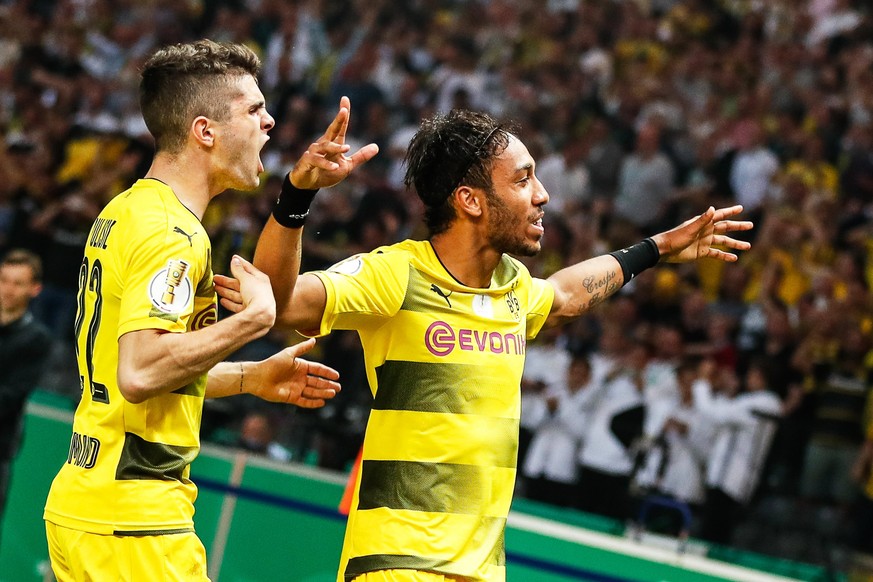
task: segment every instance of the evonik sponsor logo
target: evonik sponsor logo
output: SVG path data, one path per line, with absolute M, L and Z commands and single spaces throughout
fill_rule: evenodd
M 435 356 L 444 357 L 449 355 L 455 350 L 511 355 L 524 355 L 526 347 L 526 339 L 522 334 L 502 333 L 485 329 L 476 329 L 462 328 L 457 330 L 444 321 L 434 321 L 426 330 L 424 336 L 424 343 L 428 350 Z

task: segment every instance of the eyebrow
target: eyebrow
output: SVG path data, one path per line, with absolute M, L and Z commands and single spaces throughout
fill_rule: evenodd
M 534 167 L 534 162 L 528 162 L 519 166 L 514 170 L 513 174 L 525 173 L 526 174 L 530 172 Z

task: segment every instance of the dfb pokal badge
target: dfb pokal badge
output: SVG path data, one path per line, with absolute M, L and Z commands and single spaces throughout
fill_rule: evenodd
M 161 311 L 167 313 L 179 313 L 188 305 L 192 297 L 192 286 L 186 275 L 190 264 L 181 259 L 174 259 L 169 261 L 166 267 L 154 275 L 149 286 L 149 296 L 154 306 Z

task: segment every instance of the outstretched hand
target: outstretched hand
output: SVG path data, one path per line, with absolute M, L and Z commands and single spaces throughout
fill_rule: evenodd
M 304 341 L 289 347 L 254 365 L 252 377 L 245 380 L 246 384 L 255 383 L 247 390 L 252 394 L 268 401 L 291 404 L 304 408 L 318 408 L 324 406 L 326 400 L 333 398 L 341 389 L 338 382 L 339 372 L 323 364 L 302 359 L 299 356 L 311 350 L 317 341 L 313 338 Z
M 343 180 L 358 166 L 368 161 L 378 153 L 379 149 L 375 143 L 370 143 L 351 155 L 345 155 L 351 148 L 345 142 L 350 116 L 350 100 L 344 96 L 340 99 L 340 108 L 334 119 L 323 135 L 315 142 L 311 144 L 295 165 L 290 176 L 291 183 L 298 189 L 315 189 L 332 186 Z
M 742 212 L 743 208 L 740 204 L 732 207 L 717 209 L 711 207 L 705 212 L 668 231 L 656 235 L 652 237 L 657 245 L 663 261 L 675 263 L 692 261 L 702 258 L 712 258 L 728 262 L 737 261 L 737 255 L 716 246 L 736 250 L 748 250 L 751 246 L 749 242 L 738 240 L 727 235 L 727 233 L 753 229 L 753 222 L 747 221 L 727 220 Z

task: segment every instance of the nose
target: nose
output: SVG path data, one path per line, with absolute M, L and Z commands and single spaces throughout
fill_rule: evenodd
M 549 194 L 543 184 L 534 176 L 535 185 L 533 199 L 532 201 L 535 206 L 539 206 L 547 204 L 550 198 Z
M 266 131 L 270 131 L 275 125 L 275 120 L 265 109 L 262 121 L 262 128 Z

